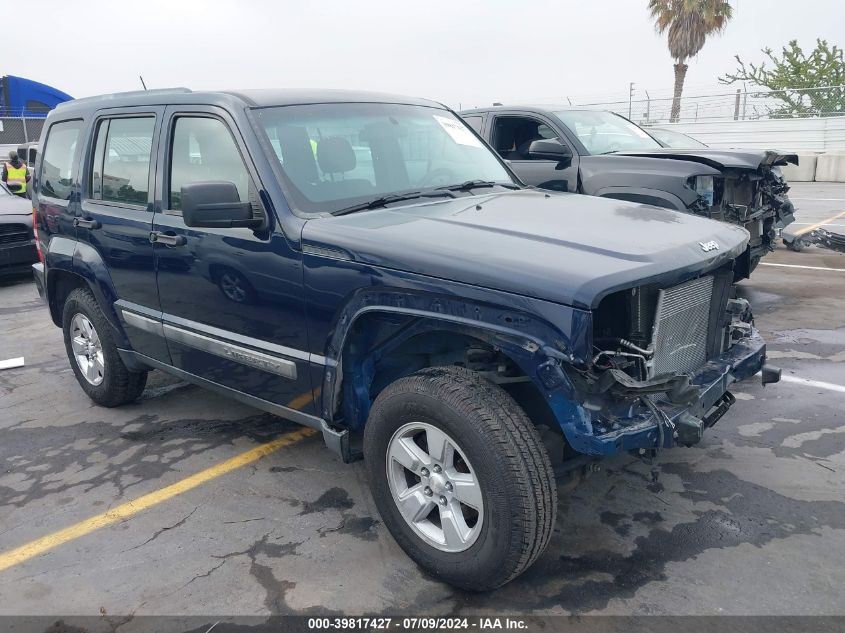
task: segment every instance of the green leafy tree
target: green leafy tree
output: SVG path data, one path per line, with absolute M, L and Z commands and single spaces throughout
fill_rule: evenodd
M 761 50 L 767 59 L 758 65 L 744 62 L 738 55 L 734 57 L 739 65 L 736 71 L 719 78 L 721 83 L 749 82 L 776 92 L 770 96 L 777 98 L 782 103 L 768 109 L 770 116 L 779 117 L 806 116 L 810 115 L 827 116 L 845 113 L 845 62 L 843 58 L 843 50 L 835 45 L 830 46 L 826 40 L 819 39 L 815 49 L 807 55 L 794 39 L 777 56 L 770 47 Z
M 685 78 L 688 68 L 686 61 L 698 54 L 703 47 L 708 36 L 722 32 L 732 16 L 732 8 L 729 2 L 722 0 L 649 0 L 648 7 L 650 15 L 655 21 L 655 28 L 659 34 L 667 33 L 667 41 L 670 54 L 675 61 L 674 68 L 674 92 L 671 113 L 671 121 L 677 121 L 680 113 L 681 100 Z

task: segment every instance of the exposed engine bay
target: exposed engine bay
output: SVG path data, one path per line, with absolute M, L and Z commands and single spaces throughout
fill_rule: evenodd
M 782 228 L 794 221 L 794 206 L 787 196 L 789 187 L 778 166 L 762 166 L 756 171 L 745 169 L 724 169 L 722 177 L 712 177 L 712 190 L 698 188 L 700 194 L 698 200 L 690 206 L 690 210 L 706 217 L 738 224 L 750 233 L 748 274 L 754 269 L 762 256 L 773 249 L 777 235 L 777 229 Z M 691 178 L 689 186 L 697 188 L 696 178 Z
M 676 442 L 690 446 L 699 440 L 704 429 L 715 424 L 735 401 L 727 390 L 716 402 L 699 411 L 696 407 L 702 390 L 691 381 L 692 376 L 705 370 L 708 362 L 721 356 L 735 344 L 753 334 L 753 319 L 748 301 L 735 296 L 732 267 L 728 266 L 693 280 L 668 288 L 648 285 L 617 292 L 606 297 L 594 313 L 593 343 L 594 355 L 588 368 L 571 368 L 569 375 L 582 397 L 582 405 L 592 412 L 594 432 L 601 435 L 657 419 L 661 438 L 658 446 L 663 446 L 662 433 L 668 428 Z M 691 407 L 692 409 L 673 422 L 665 413 L 666 409 Z

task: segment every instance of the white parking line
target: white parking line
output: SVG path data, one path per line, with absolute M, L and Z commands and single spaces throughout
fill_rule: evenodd
M 817 223 L 803 222 L 792 222 L 794 223 L 790 223 L 790 225 L 794 225 L 803 226 L 813 225 L 813 226 Z M 845 227 L 845 224 L 825 224 L 822 226 L 827 227 Z
M 828 201 L 845 202 L 845 198 L 820 198 L 794 197 L 790 196 L 790 200 L 816 201 Z
M 796 376 L 782 375 L 781 381 L 794 383 L 812 387 L 820 388 L 838 392 L 845 393 L 845 386 L 819 381 L 797 377 Z
M 760 266 L 769 266 L 784 267 L 801 269 L 818 270 L 828 271 L 845 272 L 845 269 L 839 268 L 835 268 L 821 267 L 801 265 L 787 264 L 760 262 Z

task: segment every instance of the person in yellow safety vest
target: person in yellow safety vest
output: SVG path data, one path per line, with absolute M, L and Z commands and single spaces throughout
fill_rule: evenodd
M 309 139 L 312 152 L 316 159 L 317 154 L 317 150 L 318 144 L 315 140 L 311 139 Z
M 13 150 L 9 152 L 9 161 L 3 164 L 1 180 L 7 184 L 9 189 L 12 193 L 21 197 L 26 197 L 27 185 L 31 177 L 26 165 L 20 159 L 16 151 Z

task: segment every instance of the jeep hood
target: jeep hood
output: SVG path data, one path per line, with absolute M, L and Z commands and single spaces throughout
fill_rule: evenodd
M 664 148 L 652 150 L 619 152 L 614 155 L 621 155 L 680 160 L 700 163 L 718 169 L 733 168 L 757 170 L 762 167 L 784 166 L 790 163 L 798 165 L 798 158 L 796 154 L 785 154 L 767 150 L 715 149 L 696 148 L 692 149 L 682 149 Z
M 500 290 L 588 309 L 596 307 L 603 296 L 617 290 L 650 282 L 673 284 L 719 266 L 743 253 L 749 237 L 743 228 L 661 208 L 575 194 L 553 194 L 532 190 L 520 190 L 362 212 L 338 217 L 323 217 L 306 221 L 301 235 L 305 257 L 331 257 Z

